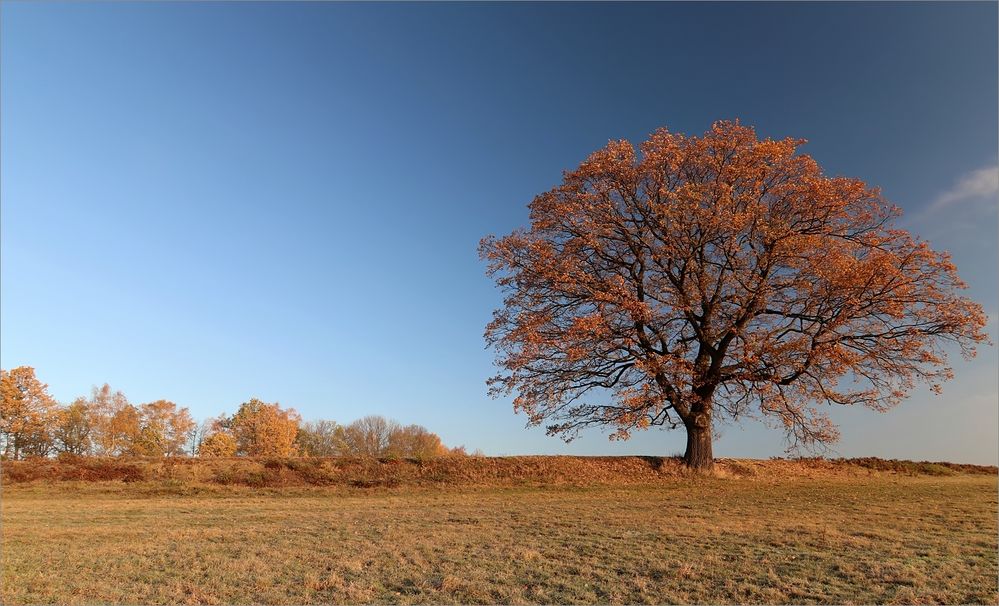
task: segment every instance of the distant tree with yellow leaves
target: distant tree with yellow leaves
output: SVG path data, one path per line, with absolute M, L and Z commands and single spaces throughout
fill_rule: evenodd
M 228 457 L 235 456 L 237 448 L 236 442 L 231 434 L 220 431 L 210 434 L 203 438 L 197 447 L 197 455 L 201 457 Z
M 86 399 L 81 397 L 69 405 L 58 410 L 55 423 L 52 431 L 56 452 L 82 456 L 90 454 L 92 446 L 93 423 Z
M 301 417 L 292 409 L 282 409 L 278 403 L 267 403 L 254 398 L 242 404 L 232 417 L 223 421 L 222 425 L 227 428 L 236 442 L 236 454 L 251 456 L 271 456 L 284 457 L 296 455 L 295 442 Z
M 448 450 L 442 442 L 440 437 L 423 426 L 413 424 L 403 427 L 398 427 L 389 434 L 386 455 L 409 458 L 424 459 L 448 454 Z
M 296 448 L 299 455 L 309 457 L 331 457 L 340 455 L 344 451 L 345 428 L 333 421 L 327 420 L 319 420 L 301 423 L 296 439 Z
M 141 428 L 138 409 L 132 406 L 122 392 L 114 390 L 106 383 L 101 386 L 92 388 L 90 399 L 86 403 L 93 427 L 93 442 L 94 454 L 101 456 L 117 456 L 125 454 L 132 454 L 133 444 L 137 440 Z
M 448 454 L 449 450 L 443 444 L 439 436 L 431 432 L 424 427 L 416 424 L 404 426 L 393 420 L 377 415 L 369 415 L 353 422 L 344 428 L 340 454 L 350 456 L 420 458 L 428 458 Z
M 184 446 L 196 425 L 187 408 L 178 408 L 175 403 L 164 400 L 159 400 L 139 406 L 140 430 L 134 449 L 137 454 L 148 456 L 176 456 L 184 454 Z
M 5 458 L 19 459 L 28 456 L 44 456 L 50 453 L 53 444 L 50 429 L 57 411 L 56 403 L 47 391 L 48 386 L 36 378 L 34 368 L 27 366 L 21 366 L 8 371 L 0 369 L 0 450 Z

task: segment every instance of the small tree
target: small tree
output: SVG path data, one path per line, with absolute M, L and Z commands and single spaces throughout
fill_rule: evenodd
M 96 454 L 103 456 L 115 456 L 131 452 L 140 430 L 138 410 L 132 405 L 121 391 L 115 391 L 106 383 L 100 387 L 93 387 L 87 406 L 92 422 L 92 440 Z
M 166 456 L 180 456 L 186 454 L 185 445 L 191 438 L 197 424 L 186 407 L 182 407 L 173 411 L 169 416 L 167 422 L 167 429 L 165 437 L 163 451 Z
M 344 448 L 344 428 L 333 421 L 324 420 L 303 423 L 299 427 L 296 442 L 297 450 L 302 456 L 315 457 L 332 457 L 341 454 Z
M 79 398 L 71 404 L 59 410 L 53 433 L 57 452 L 81 456 L 91 453 L 91 445 L 92 422 L 85 398 Z
M 237 445 L 235 440 L 230 434 L 223 432 L 213 433 L 202 439 L 198 446 L 197 454 L 201 457 L 228 457 L 235 456 L 237 449 Z
M 483 240 L 480 251 L 506 297 L 486 331 L 487 342 L 496 348 L 501 372 L 490 381 L 492 395 L 516 394 L 513 406 L 535 424 L 551 419 L 548 431 L 571 439 L 582 427 L 612 426 L 618 439 L 650 426 L 685 427 L 687 435 L 686 464 L 701 470 L 712 467 L 712 429 L 718 417 L 738 418 L 753 411 L 785 428 L 792 445 L 814 446 L 836 439 L 839 433 L 815 404 L 863 405 L 882 412 L 896 405 L 921 381 L 938 391 L 940 382 L 951 377 L 945 346 L 949 344 L 968 357 L 986 340 L 983 308 L 955 292 L 964 287 L 949 257 L 893 225 L 900 212 L 860 180 L 825 176 L 811 157 L 796 153 L 803 140 L 758 140 L 753 129 L 721 121 L 700 139 L 658 130 L 641 146 L 641 158 L 627 141 L 612 142 L 565 176 L 562 184 L 532 200 L 530 229 Z
M 139 456 L 148 454 L 143 445 L 143 438 L 141 416 L 138 408 L 130 404 L 126 404 L 121 408 L 115 411 L 103 425 L 103 431 L 101 435 L 104 440 L 104 455 L 109 456 Z
M 382 457 L 388 455 L 389 442 L 391 434 L 400 428 L 398 423 L 377 415 L 370 415 L 353 422 L 345 428 L 344 439 L 345 454 L 355 456 Z
M 17 459 L 26 456 L 45 456 L 50 452 L 52 445 L 51 429 L 55 422 L 57 412 L 56 403 L 49 394 L 47 385 L 38 380 L 32 367 L 22 366 L 8 371 L 0 369 L 0 447 L 5 458 Z
M 431 432 L 424 427 L 415 424 L 403 427 L 398 427 L 389 434 L 386 452 L 387 456 L 393 456 L 422 459 L 435 457 L 448 453 L 448 449 L 444 446 L 439 436 Z
M 227 424 L 237 444 L 237 454 L 252 456 L 276 456 L 283 457 L 295 455 L 295 443 L 300 417 L 293 409 L 282 409 L 278 403 L 269 404 L 255 398 L 243 404 Z
M 195 422 L 191 417 L 187 408 L 178 408 L 175 403 L 164 400 L 160 400 L 139 406 L 141 430 L 136 450 L 147 456 L 176 456 L 184 454 L 184 446 L 195 427 Z

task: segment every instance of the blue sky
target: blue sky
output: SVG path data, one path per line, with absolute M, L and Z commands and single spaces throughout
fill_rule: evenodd
M 595 430 L 569 445 L 525 425 L 507 400 L 489 400 L 484 381 L 494 370 L 481 332 L 500 299 L 475 254 L 479 238 L 527 225 L 527 203 L 610 138 L 640 141 L 659 126 L 698 135 L 715 120 L 738 118 L 765 136 L 807 138 L 806 149 L 829 173 L 863 178 L 906 211 L 902 225 L 952 253 L 973 297 L 993 316 L 989 331 L 997 339 L 997 4 L 991 3 L 789 4 L 446 4 L 3 3 L 0 126 L 2 169 L 0 348 L 3 368 L 30 364 L 63 402 L 107 381 L 137 402 L 168 398 L 204 417 L 232 410 L 252 396 L 297 408 L 305 417 L 345 421 L 379 413 L 436 430 L 446 442 L 492 453 L 672 454 L 683 450 L 683 434 L 651 431 L 619 444 Z M 888 415 L 857 408 L 832 411 L 844 434 L 837 453 L 996 464 L 999 454 L 996 347 L 971 362 L 955 361 L 957 376 L 938 397 L 922 390 Z M 761 457 L 783 454 L 782 434 L 749 421 L 724 428 L 715 455 Z

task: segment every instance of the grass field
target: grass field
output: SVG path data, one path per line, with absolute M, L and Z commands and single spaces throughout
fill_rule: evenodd
M 997 483 L 995 474 L 908 475 L 880 472 L 785 477 L 683 478 L 635 485 L 479 486 L 368 488 L 297 486 L 254 488 L 240 485 L 183 487 L 162 482 L 28 482 L 3 486 L 3 603 L 495 603 L 996 603 L 998 599 Z

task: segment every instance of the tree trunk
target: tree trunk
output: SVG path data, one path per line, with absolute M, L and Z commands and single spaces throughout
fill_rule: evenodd
M 689 468 L 699 472 L 710 472 L 713 468 L 712 437 L 710 414 L 701 412 L 693 415 L 685 424 L 687 435 L 687 443 L 684 455 L 684 461 Z

